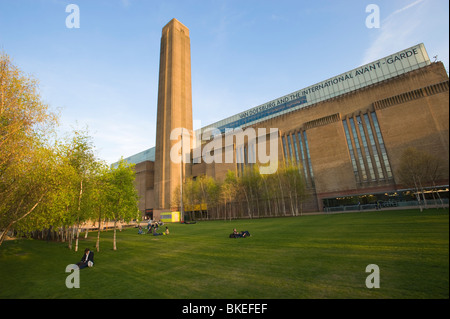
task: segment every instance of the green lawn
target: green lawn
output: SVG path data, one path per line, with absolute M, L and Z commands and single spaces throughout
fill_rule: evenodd
M 305 216 L 293 218 L 199 222 L 193 225 L 169 224 L 170 236 L 138 235 L 136 229 L 127 229 L 118 234 L 118 251 L 112 251 L 112 231 L 101 233 L 101 251 L 95 253 L 95 267 L 80 270 L 80 289 L 68 289 L 65 285 L 67 265 L 79 261 L 85 246 L 94 249 L 97 233 L 90 233 L 89 238 L 81 240 L 79 253 L 68 250 L 67 244 L 23 239 L 4 242 L 0 249 L 0 298 L 163 298 L 192 299 L 268 298 L 272 299 L 327 298 L 449 298 L 449 211 L 431 209 L 421 213 L 417 210 L 371 212 Z M 368 289 L 364 283 L 368 274 L 365 270 L 368 264 L 377 264 L 380 270 L 380 289 Z M 251 238 L 231 239 L 227 237 L 234 227 L 251 232 Z

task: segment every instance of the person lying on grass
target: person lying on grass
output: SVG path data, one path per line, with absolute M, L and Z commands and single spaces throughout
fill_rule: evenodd
M 233 233 L 228 237 L 233 238 L 243 238 L 251 236 L 249 235 L 251 234 L 247 231 L 244 231 L 238 232 L 235 227 L 235 229 L 233 229 Z

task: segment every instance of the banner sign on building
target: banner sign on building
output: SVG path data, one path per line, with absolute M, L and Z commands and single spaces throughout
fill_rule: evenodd
M 431 63 L 423 43 L 417 45 L 378 60 L 316 84 L 284 96 L 266 103 L 202 128 L 202 131 L 215 128 L 223 131 L 227 128 L 236 128 L 250 125 L 320 102 L 385 80 L 425 66 Z

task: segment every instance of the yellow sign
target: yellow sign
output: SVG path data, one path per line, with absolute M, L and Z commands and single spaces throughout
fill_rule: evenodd
M 180 220 L 180 212 L 172 212 L 172 222 L 179 222 Z
M 162 212 L 160 216 L 162 222 L 179 222 L 180 220 L 180 212 Z

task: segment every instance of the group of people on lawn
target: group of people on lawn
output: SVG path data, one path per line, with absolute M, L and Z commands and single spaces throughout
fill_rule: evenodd
M 169 235 L 169 230 L 167 226 L 166 227 L 165 231 L 162 233 L 158 233 L 155 231 L 159 230 L 159 226 L 165 225 L 161 222 L 154 222 L 151 220 L 150 219 L 147 225 L 147 234 L 151 233 L 155 236 L 164 235 Z M 144 230 L 143 230 L 142 226 L 139 225 L 138 234 L 144 234 Z
M 94 253 L 87 247 L 84 252 L 83 256 L 80 261 L 76 265 L 81 269 L 88 267 L 93 267 L 94 263 Z M 167 226 L 164 233 L 157 233 L 158 227 L 164 224 L 156 222 L 154 223 L 149 222 L 147 228 L 147 233 L 152 232 L 154 236 L 163 235 L 169 235 L 169 230 Z M 250 236 L 250 233 L 247 231 L 242 231 L 238 232 L 234 227 L 233 233 L 228 236 L 231 238 L 245 238 Z M 139 226 L 138 234 L 142 234 L 144 233 L 141 226 Z

